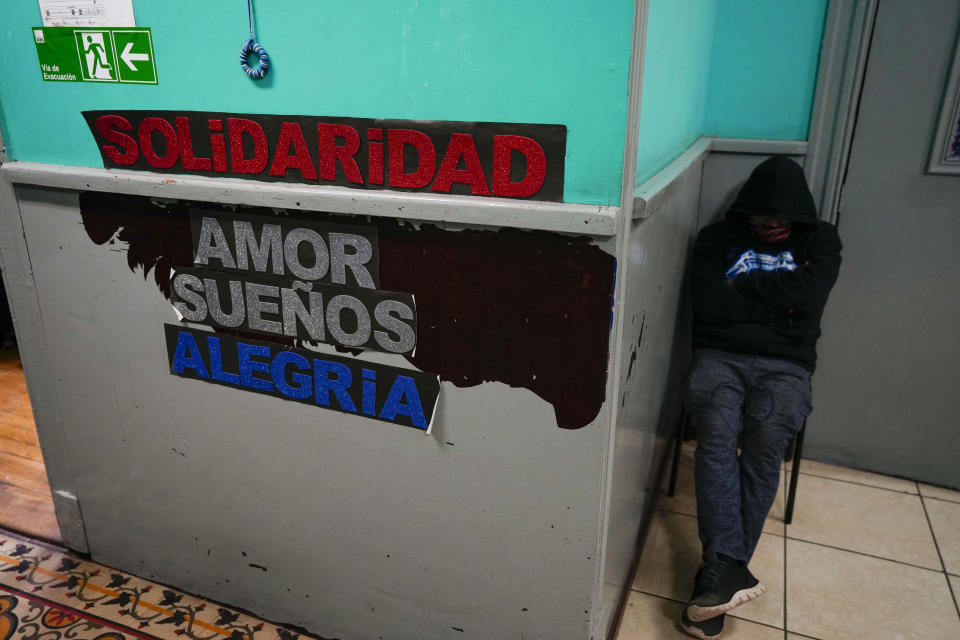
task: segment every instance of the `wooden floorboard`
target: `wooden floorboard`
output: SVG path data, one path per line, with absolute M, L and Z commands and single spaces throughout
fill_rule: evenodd
M 0 527 L 18 531 L 34 537 L 55 541 L 61 540 L 55 516 L 50 492 L 22 367 L 15 351 L 0 351 Z
M 36 430 L 35 422 L 32 416 L 24 416 L 20 414 L 7 411 L 0 411 L 0 424 L 4 424 L 8 426 L 17 428 L 35 434 Z
M 0 392 L 0 412 L 14 414 L 28 418 L 32 418 L 32 408 L 26 394 L 26 389 L 21 390 Z M 7 389 L 5 380 L 0 380 L 0 389 Z
M 21 441 L 0 436 L 0 451 L 32 460 L 38 461 L 42 463 L 42 455 L 39 447 L 34 444 Z
M 12 486 L 0 483 L 0 523 L 4 528 L 24 533 L 32 537 L 54 541 L 61 541 L 60 533 L 49 492 L 47 496 L 43 496 Z
M 49 494 L 50 490 L 44 467 L 42 462 L 0 451 L 0 481 L 41 495 Z
M 15 440 L 39 447 L 36 431 L 19 425 L 5 423 L 0 417 L 0 437 Z

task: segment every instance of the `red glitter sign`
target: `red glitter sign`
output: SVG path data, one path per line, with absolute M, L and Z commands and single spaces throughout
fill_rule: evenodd
M 368 189 L 412 190 L 440 193 L 562 201 L 566 135 L 565 125 L 395 120 L 166 111 L 83 111 L 100 151 L 105 167 L 147 171 L 343 186 Z

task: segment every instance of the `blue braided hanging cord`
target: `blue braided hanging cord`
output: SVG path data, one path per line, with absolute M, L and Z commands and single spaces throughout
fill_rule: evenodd
M 269 68 L 269 56 L 263 47 L 251 38 L 244 43 L 241 49 L 241 68 L 248 76 L 254 79 L 260 79 L 266 74 Z M 251 55 L 257 56 L 257 67 L 251 67 L 248 62 Z
M 250 38 L 241 46 L 241 69 L 251 78 L 257 80 L 265 76 L 269 68 L 269 57 L 266 51 L 259 43 L 255 41 L 254 35 L 252 11 L 252 0 L 248 0 L 248 14 L 250 26 Z M 252 56 L 256 56 L 257 63 L 255 67 L 250 66 L 250 61 Z

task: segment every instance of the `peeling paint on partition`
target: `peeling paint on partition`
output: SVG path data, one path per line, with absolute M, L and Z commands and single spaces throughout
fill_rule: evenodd
M 418 368 L 434 372 L 457 387 L 470 387 L 495 381 L 531 391 L 554 406 L 558 428 L 579 429 L 595 419 L 604 401 L 615 259 L 585 236 L 573 237 L 550 232 L 511 229 L 450 231 L 428 223 L 414 226 L 396 219 L 365 221 L 379 226 L 381 287 L 414 294 L 418 308 L 418 347 L 408 359 Z M 127 245 L 127 263 L 132 272 L 141 269 L 146 281 L 152 272 L 154 285 L 169 300 L 171 268 L 193 263 L 188 207 L 194 204 L 175 200 L 161 207 L 146 197 L 83 191 L 80 195 L 80 208 L 84 227 L 91 240 L 98 245 L 118 241 Z M 356 223 L 357 217 L 318 214 L 337 222 Z M 248 212 L 271 215 L 270 210 L 250 208 Z

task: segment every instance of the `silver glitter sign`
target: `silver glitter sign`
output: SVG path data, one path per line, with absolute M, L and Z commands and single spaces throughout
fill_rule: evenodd
M 172 282 L 172 302 L 180 317 L 186 321 L 259 334 L 333 344 L 352 349 L 369 349 L 401 354 L 412 353 L 417 343 L 417 313 L 412 294 L 379 290 L 377 229 L 372 226 L 335 224 L 301 218 L 275 217 L 190 209 L 194 267 L 177 267 Z

